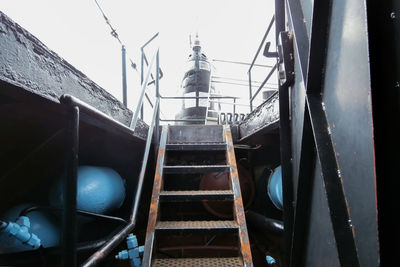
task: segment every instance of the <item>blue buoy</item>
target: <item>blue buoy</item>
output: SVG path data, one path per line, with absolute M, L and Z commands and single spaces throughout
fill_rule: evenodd
M 268 194 L 271 200 L 276 207 L 281 210 L 283 209 L 283 204 L 282 183 L 282 175 L 281 166 L 277 166 L 279 167 L 275 168 L 269 179 L 267 188 Z
M 59 245 L 59 235 L 60 237 L 59 229 L 56 223 L 52 217 L 41 211 L 32 211 L 25 216 L 29 218 L 30 225 L 29 228 L 29 232 L 37 236 L 40 240 L 41 245 L 44 247 L 51 247 Z M 23 243 L 16 238 L 4 232 L 0 232 L 0 253 L 8 253 L 32 250 L 36 248 L 29 244 Z M 21 211 L 28 207 L 35 206 L 31 204 L 24 204 L 13 207 L 9 210 L 3 214 L 0 218 L 4 221 L 9 222 L 15 222 L 18 218 Z M 21 223 L 17 222 L 18 224 L 22 225 Z
M 104 214 L 121 207 L 125 199 L 125 182 L 117 172 L 110 168 L 105 167 L 87 166 L 80 166 L 78 170 L 77 193 L 77 209 L 90 212 Z M 55 187 L 50 194 L 50 200 L 52 204 L 61 206 L 63 197 L 61 186 L 62 183 L 60 179 Z

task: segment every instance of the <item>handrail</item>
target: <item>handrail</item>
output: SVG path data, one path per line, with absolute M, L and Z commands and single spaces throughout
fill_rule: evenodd
M 263 38 L 259 46 L 251 64 L 249 68 L 248 73 L 251 72 L 251 68 L 252 69 L 255 62 L 259 54 L 266 39 L 270 31 L 275 20 L 275 16 L 273 16 L 268 26 L 266 33 L 265 33 Z
M 278 63 L 274 65 L 274 66 L 270 71 L 266 78 L 263 82 L 259 87 L 255 94 L 252 96 L 251 100 L 252 102 L 261 90 L 272 75 L 276 69 L 278 64 Z M 277 88 L 276 91 L 278 91 Z
M 146 89 L 148 85 L 147 83 L 150 75 L 151 73 L 151 68 L 154 62 L 154 60 L 156 56 L 156 54 L 153 55 L 153 56 L 147 72 L 146 79 L 145 77 L 143 84 L 142 82 L 142 87 L 140 97 L 139 95 L 138 103 L 136 107 L 136 111 L 133 116 L 129 127 L 134 129 L 137 123 L 139 114 L 139 109 L 140 111 L 143 104 L 143 98 L 146 92 Z M 158 50 L 157 48 L 157 52 L 158 54 Z M 156 79 L 158 78 L 157 76 Z
M 249 93 L 250 111 L 251 113 L 253 110 L 253 102 L 255 98 L 267 82 L 277 68 L 277 64 L 276 63 L 270 71 L 266 78 L 263 82 L 259 87 L 254 95 L 253 94 L 252 88 L 251 71 L 263 46 L 270 31 L 275 21 L 275 16 L 273 16 L 270 22 L 261 42 L 253 59 L 248 70 L 249 89 Z
M 229 96 L 210 96 L 206 97 L 198 96 L 160 96 L 161 99 L 243 99 L 239 97 Z
M 142 90 L 138 102 L 135 113 L 131 121 L 130 128 L 134 130 L 138 120 L 139 113 L 143 104 L 144 96 L 148 85 L 147 81 L 150 75 L 154 60 L 156 61 L 156 76 L 155 80 L 156 88 L 156 101 L 154 105 L 152 120 L 151 124 L 149 126 L 141 169 L 138 180 L 138 184 L 132 206 L 129 223 L 121 230 L 105 243 L 103 246 L 81 265 L 84 267 L 94 266 L 98 264 L 117 246 L 132 232 L 136 225 L 136 219 L 139 207 L 139 204 L 142 191 L 150 149 L 152 143 L 153 133 L 155 130 L 156 145 L 158 141 L 159 127 L 160 98 L 159 89 L 159 50 L 158 48 L 153 56 L 147 72 L 145 81 L 142 85 Z

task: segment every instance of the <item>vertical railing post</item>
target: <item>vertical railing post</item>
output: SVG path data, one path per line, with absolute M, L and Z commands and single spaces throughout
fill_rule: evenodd
M 141 53 L 141 84 L 143 87 L 144 75 L 144 52 L 142 48 Z M 142 105 L 141 110 L 141 118 L 143 121 L 144 117 L 144 109 Z
M 127 84 L 126 67 L 126 50 L 124 45 L 122 45 L 122 80 L 123 98 L 123 103 L 126 108 L 127 106 Z
M 77 187 L 78 154 L 79 152 L 79 107 L 66 103 L 67 113 L 66 145 L 65 156 L 65 172 L 62 191 L 63 199 L 62 233 L 61 237 L 62 243 L 62 267 L 75 267 L 77 262 L 76 253 L 77 230 L 76 223 L 76 209 Z
M 250 111 L 251 113 L 253 109 L 252 102 L 252 86 L 251 75 L 251 71 L 250 69 L 248 73 L 249 81 L 249 99 Z
M 233 101 L 233 115 L 235 115 L 236 111 L 236 99 L 234 96 Z
M 156 112 L 155 126 L 155 147 L 158 148 L 159 138 L 159 126 L 160 108 L 160 104 L 161 104 L 160 102 L 157 108 L 156 106 L 154 107 L 158 109 L 154 111 Z M 160 100 L 159 85 L 159 49 L 157 50 L 156 59 L 156 77 L 155 82 L 156 88 L 156 92 L 155 97 L 156 95 L 156 99 Z M 157 149 L 156 150 L 157 152 Z

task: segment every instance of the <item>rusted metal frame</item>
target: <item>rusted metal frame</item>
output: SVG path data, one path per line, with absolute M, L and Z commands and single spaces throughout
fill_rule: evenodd
M 164 173 L 169 174 L 178 173 L 182 174 L 191 173 L 200 173 L 221 172 L 227 172 L 231 169 L 229 165 L 182 165 L 180 166 L 164 166 Z
M 201 144 L 192 144 L 189 143 L 185 144 L 167 144 L 167 150 L 182 151 L 225 151 L 226 149 L 226 143 L 221 143 Z
M 162 191 L 160 197 L 161 201 L 172 202 L 191 201 L 214 200 L 233 200 L 233 191 L 229 190 L 208 190 L 196 191 L 192 190 L 194 191 Z
M 149 216 L 146 233 L 145 247 L 144 251 L 142 267 L 146 267 L 146 266 L 150 267 L 151 265 L 153 250 L 155 235 L 155 229 L 158 217 L 159 199 L 160 194 L 163 184 L 163 169 L 165 160 L 166 152 L 166 147 L 168 131 L 168 126 L 162 126 L 162 130 L 157 160 L 156 170 L 154 179 L 152 196 L 150 205 Z
M 149 129 L 147 137 L 146 144 L 141 169 L 138 180 L 138 184 L 136 189 L 135 196 L 132 206 L 132 210 L 129 224 L 127 225 L 120 231 L 115 235 L 105 244 L 96 252 L 89 257 L 82 265 L 84 267 L 95 266 L 101 262 L 106 256 L 132 232 L 136 225 L 136 218 L 140 200 L 148 159 L 150 149 L 151 145 L 151 141 L 153 137 L 153 133 L 157 111 L 159 107 L 159 99 L 156 99 L 155 108 L 154 107 L 152 122 Z
M 61 266 L 68 267 L 74 267 L 77 263 L 76 249 L 77 233 L 76 215 L 77 199 L 77 189 L 78 167 L 79 143 L 79 118 L 80 112 L 79 107 L 70 102 L 66 102 L 67 125 L 65 133 L 66 140 L 65 155 L 65 164 L 64 166 L 66 174 L 63 179 L 63 185 L 62 187 L 64 199 L 63 203 L 62 224 L 61 241 L 62 239 L 62 253 Z
M 241 193 L 237 167 L 236 163 L 235 154 L 231 132 L 229 125 L 224 125 L 224 130 L 225 140 L 227 144 L 227 149 L 226 154 L 227 164 L 230 165 L 230 175 L 231 187 L 234 193 L 234 215 L 235 219 L 239 226 L 239 233 L 240 251 L 243 262 L 245 267 L 253 266 L 251 251 L 250 246 L 250 241 L 248 236 L 244 208 Z

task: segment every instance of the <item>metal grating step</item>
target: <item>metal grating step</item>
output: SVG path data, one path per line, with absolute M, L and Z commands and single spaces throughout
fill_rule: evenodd
M 233 191 L 229 190 L 196 190 L 198 191 L 192 190 L 189 190 L 185 191 L 161 191 L 160 195 L 160 199 L 163 201 L 171 201 L 169 202 L 178 201 L 190 201 L 213 200 L 233 200 Z
M 156 230 L 205 230 L 209 231 L 214 230 L 237 230 L 239 226 L 238 225 L 235 221 L 159 221 L 156 225 Z
M 182 258 L 172 259 L 174 258 L 156 259 L 154 260 L 152 266 L 159 267 L 196 267 L 200 266 L 207 267 L 234 267 L 243 266 L 241 259 L 237 257 L 229 257 L 227 258 Z
M 226 147 L 226 143 L 186 143 L 184 144 L 167 144 L 166 149 L 168 150 L 187 151 L 225 151 L 227 146 Z
M 173 174 L 182 173 L 200 173 L 221 172 L 229 172 L 230 170 L 230 165 L 188 165 L 182 166 L 184 165 L 180 166 L 164 166 L 163 170 L 165 174 L 170 174 L 175 173 Z

